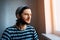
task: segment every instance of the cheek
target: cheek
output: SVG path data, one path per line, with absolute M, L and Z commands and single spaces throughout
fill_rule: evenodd
M 31 16 L 27 16 L 27 14 L 25 17 L 25 14 L 22 18 L 25 20 L 29 20 L 27 19 L 31 20 Z
M 29 16 L 23 16 L 23 18 L 25 21 L 28 17 Z
M 25 16 L 25 19 L 29 18 L 27 17 L 29 16 Z

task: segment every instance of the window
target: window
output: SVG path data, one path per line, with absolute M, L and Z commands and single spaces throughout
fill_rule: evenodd
M 45 17 L 46 29 L 46 33 L 53 33 L 59 35 L 60 35 L 60 0 L 44 0 L 45 12 Z
M 53 11 L 53 16 L 54 20 L 53 18 L 54 26 L 54 33 L 60 35 L 60 0 L 53 0 L 52 3 L 53 7 L 52 5 Z

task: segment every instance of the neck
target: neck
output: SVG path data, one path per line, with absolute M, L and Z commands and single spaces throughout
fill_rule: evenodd
M 25 30 L 26 29 L 26 25 L 20 25 L 16 27 L 21 30 Z

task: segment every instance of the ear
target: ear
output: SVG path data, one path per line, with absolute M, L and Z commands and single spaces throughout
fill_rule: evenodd
M 17 14 L 16 17 L 18 20 L 20 18 L 19 14 Z

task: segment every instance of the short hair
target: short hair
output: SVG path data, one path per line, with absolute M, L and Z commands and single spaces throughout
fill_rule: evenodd
M 21 15 L 25 9 L 30 9 L 30 7 L 26 6 L 22 6 L 18 7 L 15 14 L 16 14 L 17 17 L 17 14 Z

